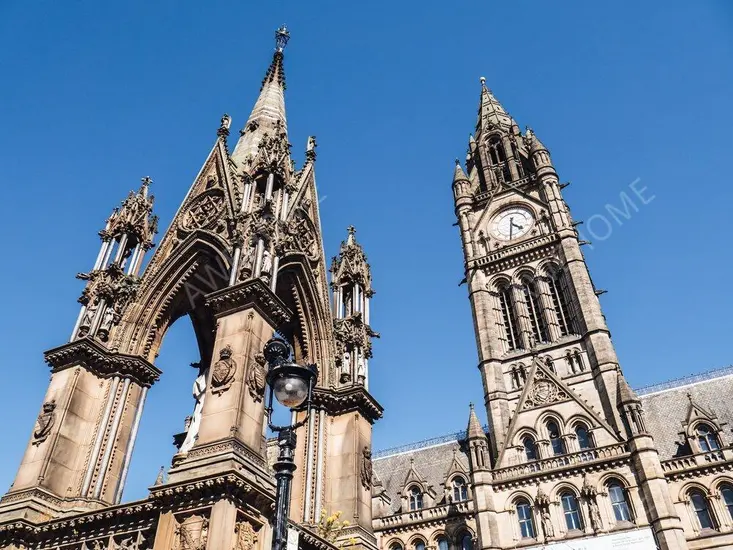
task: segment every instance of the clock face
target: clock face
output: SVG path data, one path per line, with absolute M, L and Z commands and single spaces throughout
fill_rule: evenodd
M 530 210 L 524 207 L 511 207 L 502 211 L 493 218 L 490 226 L 492 235 L 497 239 L 507 241 L 516 239 L 526 234 L 531 228 L 534 222 L 533 216 Z

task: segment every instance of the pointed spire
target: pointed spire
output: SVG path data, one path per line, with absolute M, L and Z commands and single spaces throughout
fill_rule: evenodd
M 531 128 L 528 125 L 525 130 L 525 137 L 524 137 L 528 150 L 532 153 L 539 151 L 547 151 L 547 149 L 544 145 L 539 139 Z
M 639 398 L 629 385 L 622 373 L 618 372 L 618 399 L 621 404 L 636 403 L 640 402 Z
M 481 96 L 478 114 L 477 129 L 477 135 L 482 134 L 498 126 L 505 130 L 510 130 L 515 123 L 487 86 L 485 77 L 480 77 L 481 87 Z
M 165 467 L 161 466 L 155 481 L 154 484 L 155 486 L 162 485 L 165 481 Z
M 459 159 L 455 158 L 455 167 L 453 179 L 453 185 L 459 181 L 469 181 L 469 180 L 461 166 Z
M 281 132 L 287 132 L 287 124 L 284 99 L 285 81 L 283 62 L 284 56 L 283 51 L 290 37 L 286 27 L 282 26 L 275 32 L 276 42 L 276 50 L 271 63 L 262 82 L 259 96 L 244 127 L 240 132 L 241 136 L 232 154 L 232 159 L 241 167 L 248 156 L 254 157 L 257 152 L 259 144 L 265 134 L 273 135 L 276 131 Z
M 467 429 L 467 439 L 485 438 L 485 434 L 480 422 L 477 416 L 475 411 L 474 404 L 470 402 L 470 406 L 469 419 Z

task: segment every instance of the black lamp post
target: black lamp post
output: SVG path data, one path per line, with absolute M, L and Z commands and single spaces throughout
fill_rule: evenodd
M 311 410 L 312 390 L 317 377 L 317 365 L 301 366 L 290 360 L 291 352 L 290 345 L 283 339 L 274 336 L 264 347 L 264 355 L 268 363 L 267 382 L 269 389 L 266 407 L 268 427 L 278 434 L 278 442 L 279 454 L 274 466 L 276 482 L 276 512 L 272 543 L 272 550 L 283 550 L 286 545 L 286 536 L 289 511 L 292 478 L 295 470 L 294 453 L 296 446 L 296 430 L 306 422 Z M 306 413 L 302 420 L 292 425 L 280 426 L 272 425 L 273 397 L 281 404 L 293 410 L 302 411 Z

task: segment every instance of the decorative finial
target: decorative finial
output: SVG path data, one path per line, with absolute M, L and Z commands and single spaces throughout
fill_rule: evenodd
M 220 126 L 216 134 L 222 137 L 226 137 L 229 135 L 229 131 L 231 124 L 231 117 L 225 113 L 222 117 L 220 121 Z
M 347 231 L 349 235 L 355 235 L 356 231 L 355 227 L 352 225 L 351 225 L 347 227 Z
M 470 402 L 469 405 L 470 411 L 473 411 L 475 407 L 473 402 Z
M 486 82 L 486 78 L 482 76 L 480 78 L 480 82 L 482 86 L 485 86 Z
M 275 34 L 276 46 L 276 51 L 282 52 L 286 46 L 290 38 L 290 35 L 285 25 L 283 25 L 277 29 Z
M 457 165 L 460 165 L 460 162 L 458 158 L 456 156 L 455 160 L 455 164 Z
M 143 197 L 147 197 L 148 193 L 148 189 L 150 185 L 154 182 L 153 181 L 149 176 L 144 176 L 146 177 L 141 178 L 142 185 L 141 186 L 140 192 L 142 193 Z
M 165 481 L 165 467 L 161 466 L 158 474 L 154 483 L 154 485 L 162 485 Z

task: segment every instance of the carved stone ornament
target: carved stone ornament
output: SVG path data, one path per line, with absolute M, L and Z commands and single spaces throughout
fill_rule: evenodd
M 360 474 L 362 486 L 367 490 L 371 490 L 372 486 L 373 475 L 372 454 L 370 449 L 366 446 L 365 446 L 362 452 Z
M 191 516 L 190 520 L 180 524 L 175 528 L 176 539 L 173 546 L 173 550 L 205 550 L 208 536 L 208 519 L 204 518 L 199 524 L 197 520 L 198 516 Z
M 214 365 L 212 369 L 212 375 L 211 382 L 213 394 L 218 395 L 228 390 L 234 381 L 237 368 L 236 362 L 232 358 L 232 348 L 228 345 L 220 351 L 220 359 Z
M 258 536 L 253 527 L 248 521 L 241 521 L 236 524 L 235 529 L 236 540 L 235 543 L 234 550 L 252 550 L 255 546 L 258 540 Z
M 541 406 L 560 401 L 568 398 L 567 393 L 560 388 L 552 381 L 539 375 L 541 374 L 538 372 L 527 395 L 524 408 L 528 408 L 537 406 Z
M 189 207 L 181 219 L 180 224 L 180 228 L 185 231 L 190 231 L 196 229 L 209 227 L 217 220 L 225 204 L 223 192 L 219 188 L 214 188 L 194 198 Z
M 42 411 L 39 415 L 37 420 L 36 427 L 33 434 L 34 439 L 33 444 L 35 445 L 39 445 L 46 440 L 54 425 L 56 420 L 56 415 L 55 411 L 56 405 L 55 401 L 52 400 L 43 404 Z
M 247 382 L 248 390 L 255 402 L 261 402 L 264 396 L 265 384 L 265 365 L 266 361 L 263 354 L 257 354 L 251 362 L 247 378 Z

